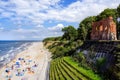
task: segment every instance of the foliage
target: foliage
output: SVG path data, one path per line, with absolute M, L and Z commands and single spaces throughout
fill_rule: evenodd
M 114 20 L 117 24 L 117 31 L 118 33 L 117 34 L 119 37 L 120 33 L 120 23 L 117 22 L 117 15 L 119 15 L 120 17 L 120 4 L 117 9 L 118 10 L 114 9 L 110 9 L 108 8 L 101 12 L 99 15 L 95 16 L 91 16 L 86 18 L 82 21 L 80 22 L 78 30 L 78 38 L 82 40 L 90 40 L 90 35 L 92 27 L 92 22 L 98 21 L 106 18 L 110 16 L 112 16 Z
M 74 55 L 74 53 L 77 47 L 78 47 L 84 43 L 82 41 L 79 40 L 78 41 L 57 41 L 57 42 L 47 42 L 47 43 L 45 42 L 44 43 L 46 43 L 46 44 L 44 44 L 45 46 L 48 45 L 47 47 L 51 53 L 52 52 L 52 58 L 56 59 L 54 58 L 63 57 L 63 56 L 71 56 L 71 55 Z M 49 44 L 49 45 L 48 44 Z
M 120 40 L 120 21 L 118 22 L 117 20 L 117 36 Z M 116 13 L 117 18 L 119 18 L 120 20 L 120 3 L 119 6 L 117 8 L 117 15 Z
M 98 21 L 102 19 L 106 18 L 110 16 L 112 16 L 114 21 L 115 21 L 117 28 L 117 36 L 119 39 L 120 35 L 120 22 L 117 21 L 118 17 L 120 17 L 120 5 L 116 8 L 118 9 L 110 9 L 108 8 L 106 9 L 97 16 L 96 17 L 97 22 Z
M 94 16 L 90 17 L 88 17 L 83 20 L 79 25 L 78 32 L 78 38 L 82 40 L 90 40 L 90 35 L 92 27 L 92 21 L 93 23 L 96 19 L 96 17 Z
M 120 49 L 120 44 L 118 44 L 117 47 L 118 48 Z
M 82 63 L 85 59 L 83 52 L 79 52 L 78 54 L 76 51 L 76 53 L 73 57 L 75 61 Z
M 90 35 L 92 28 L 92 23 L 98 21 L 102 19 L 104 19 L 110 16 L 112 16 L 115 22 L 116 22 L 117 28 L 117 36 L 120 37 L 120 22 L 117 22 L 117 18 L 120 17 L 120 5 L 115 9 L 106 9 L 96 16 L 91 16 L 86 18 L 79 23 L 79 25 L 78 29 L 76 29 L 72 26 L 64 27 L 62 30 L 64 34 L 60 37 L 56 37 L 48 38 L 42 41 L 47 42 L 52 41 L 53 43 L 48 46 L 48 48 L 52 53 L 52 58 L 55 59 L 59 57 L 69 56 L 73 56 L 74 60 L 70 57 L 66 57 L 64 58 L 64 62 L 61 62 L 61 61 L 56 64 L 52 63 L 52 65 L 56 65 L 57 66 L 52 66 L 52 71 L 56 71 L 54 73 L 52 72 L 50 73 L 55 75 L 49 75 L 53 77 L 56 76 L 58 76 L 59 73 L 61 76 L 53 78 L 53 80 L 58 79 L 58 78 L 64 80 L 63 78 L 70 80 L 71 78 L 73 79 L 74 74 L 77 74 L 78 76 L 78 73 L 74 71 L 78 71 L 81 74 L 88 78 L 89 76 L 90 80 L 101 80 L 101 78 L 97 75 L 90 69 L 92 67 L 88 67 L 89 63 L 87 61 L 85 57 L 82 52 L 76 53 L 75 55 L 76 49 L 83 44 L 83 41 L 90 40 Z M 94 66 L 93 68 L 100 70 L 106 62 L 106 58 L 98 58 L 96 61 L 96 65 L 93 64 L 92 66 Z M 93 61 L 92 63 L 94 63 L 94 60 L 92 59 L 96 56 L 94 56 L 94 51 L 95 47 L 91 47 L 89 51 L 90 51 L 88 56 L 90 57 L 88 58 L 86 58 L 90 61 Z M 117 47 L 119 48 L 120 46 L 118 45 Z M 71 76 L 70 77 L 70 72 L 71 74 Z M 48 43 L 44 44 L 46 45 Z M 109 71 L 106 72 L 109 73 Z M 71 71 L 73 72 L 72 74 Z M 113 71 L 112 69 L 111 71 Z M 54 74 L 55 73 L 57 74 Z
M 117 19 L 116 14 L 117 13 L 116 9 L 110 9 L 108 8 L 103 11 L 97 16 L 96 17 L 97 22 L 98 21 L 102 19 L 106 18 L 110 16 L 112 16 L 115 22 L 116 22 L 116 17 Z
M 45 38 L 43 41 L 43 42 L 52 41 L 60 41 L 61 39 L 61 37 L 47 37 L 49 38 Z
M 96 61 L 96 66 L 99 71 L 100 69 L 105 63 L 106 62 L 106 58 L 98 58 Z
M 62 37 L 54 37 L 45 39 L 44 41 L 51 40 L 51 41 L 62 40 L 60 41 L 64 40 L 67 40 L 72 41 L 80 39 L 81 40 L 90 40 L 90 35 L 92 28 L 92 22 L 98 21 L 102 19 L 104 19 L 110 16 L 112 16 L 117 25 L 117 37 L 120 37 L 120 22 L 117 21 L 118 17 L 120 17 L 120 5 L 115 9 L 110 9 L 108 8 L 104 10 L 99 14 L 96 16 L 90 16 L 86 18 L 79 23 L 79 25 L 78 29 L 75 29 L 73 25 L 72 27 L 71 25 L 67 27 L 64 27 L 62 30 L 64 33 Z
M 117 8 L 117 16 L 120 17 L 120 3 L 119 6 Z
M 102 80 L 100 76 L 96 74 L 91 70 L 87 70 L 82 67 L 78 66 L 79 64 L 79 63 L 72 61 L 74 60 L 70 57 L 64 57 L 64 60 L 70 65 L 75 68 L 79 71 L 82 72 L 80 73 L 87 77 L 88 75 L 88 80 L 90 79 L 91 80 Z
M 61 30 L 65 33 L 63 35 L 63 39 L 64 39 L 72 41 L 76 39 L 77 39 L 77 34 L 78 36 L 77 31 L 73 26 L 67 26 L 69 27 L 65 27 Z
M 53 58 L 61 57 L 65 55 L 66 52 L 67 54 L 68 50 L 67 49 L 61 46 L 57 46 L 55 51 L 53 53 Z
M 77 68 L 79 67 L 75 65 L 79 63 L 76 63 L 72 61 L 71 62 L 72 58 L 68 57 L 64 57 L 62 58 L 57 58 L 51 61 L 50 70 L 50 80 L 101 80 L 100 76 L 98 75 L 93 73 L 93 71 L 84 69 L 84 68 L 81 67 Z M 83 74 L 84 73 L 86 74 Z

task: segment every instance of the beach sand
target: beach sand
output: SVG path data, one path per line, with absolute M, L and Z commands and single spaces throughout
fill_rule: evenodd
M 50 54 L 47 49 L 45 49 L 42 42 L 35 42 L 31 45 L 25 50 L 17 54 L 17 56 L 9 63 L 0 69 L 0 80 L 46 80 L 47 77 L 48 79 L 48 72 L 47 72 L 49 69 L 48 70 L 49 66 Z

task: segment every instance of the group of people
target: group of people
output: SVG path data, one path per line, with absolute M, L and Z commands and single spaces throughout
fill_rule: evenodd
M 10 66 L 7 65 L 9 64 L 6 64 L 5 69 L 5 73 L 6 75 L 5 76 L 6 80 L 12 80 L 12 76 L 15 75 L 17 77 L 21 77 L 21 80 L 27 80 L 27 78 L 24 78 L 25 73 L 30 74 L 34 74 L 36 69 L 38 65 L 39 64 L 35 64 L 37 63 L 31 59 L 30 60 L 30 56 L 27 56 L 26 60 L 25 58 L 19 58 L 15 61 L 12 62 L 14 63 Z

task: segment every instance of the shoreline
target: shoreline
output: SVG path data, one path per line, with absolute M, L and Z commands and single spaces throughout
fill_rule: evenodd
M 0 56 L 0 66 L 1 64 L 0 69 L 4 66 L 9 63 L 20 53 L 25 50 L 35 42 L 29 43 L 30 42 L 26 43 L 23 43 L 19 46 L 13 49 L 8 50 L 10 51 L 5 52 L 6 54 Z M 7 56 L 7 57 L 6 58 L 6 56 Z M 1 58 L 2 58 L 2 59 L 1 60 Z M 5 61 L 5 59 L 6 59 L 6 60 Z
M 18 54 L 26 50 L 31 46 L 32 46 L 34 42 L 33 42 L 29 44 L 27 44 L 25 43 L 20 46 L 20 47 L 25 44 L 27 46 L 23 46 L 22 50 L 21 48 L 20 51 L 14 53 L 14 55 L 12 58 L 11 57 L 9 62 L 2 62 L 1 66 L 2 65 L 1 67 L 0 65 L 0 71 L 2 67 L 3 68 L 6 64 L 8 64 L 14 60 Z M 7 54 L 8 54 L 8 53 L 7 52 Z M 9 53 L 9 55 L 10 55 L 10 54 Z M 4 55 L 3 54 L 3 56 L 4 56 Z
M 27 78 L 24 80 L 34 80 L 32 79 L 37 80 L 45 80 L 46 78 L 46 74 L 45 76 L 47 68 L 49 61 L 50 54 L 49 54 L 48 50 L 44 48 L 43 43 L 44 42 L 33 42 L 32 44 L 26 47 L 26 49 L 16 55 L 13 60 L 8 63 L 7 66 L 11 67 L 11 66 L 15 65 L 16 68 L 16 66 L 15 62 L 17 62 L 19 58 L 23 58 L 25 60 L 26 64 L 23 64 L 21 60 L 21 62 L 20 67 L 21 65 L 20 70 L 24 70 L 24 68 L 29 66 L 31 69 L 31 65 L 32 66 L 35 64 L 37 64 L 37 66 L 34 71 L 34 73 L 30 74 L 29 75 L 28 70 L 25 72 L 23 76 L 16 76 L 16 73 L 15 73 L 17 68 L 13 69 L 15 70 L 10 70 L 11 74 L 12 75 L 11 80 L 21 80 L 25 78 Z M 9 75 L 5 72 L 6 68 L 6 65 L 1 68 L 0 69 L 0 80 L 6 80 L 5 77 L 6 79 L 6 75 Z M 30 65 L 26 65 L 28 60 L 28 57 L 32 62 L 28 64 Z M 42 72 L 42 74 L 39 73 Z

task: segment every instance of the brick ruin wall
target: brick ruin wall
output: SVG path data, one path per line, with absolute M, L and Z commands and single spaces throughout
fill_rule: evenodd
M 117 40 L 116 33 L 116 26 L 115 22 L 114 22 L 112 17 L 108 17 L 108 18 L 101 20 L 97 22 L 93 22 L 92 25 L 91 39 L 92 40 Z

